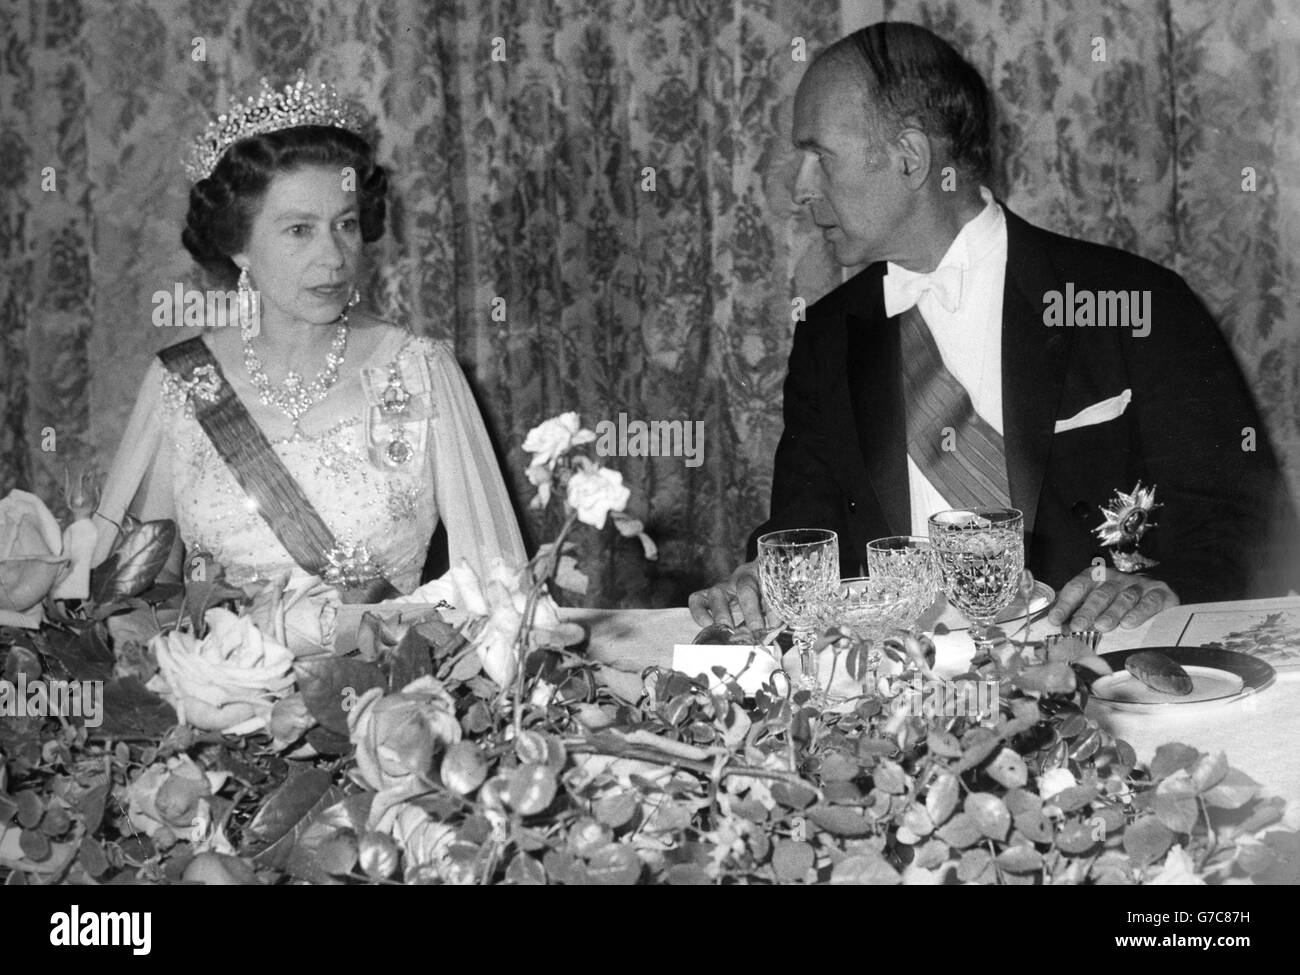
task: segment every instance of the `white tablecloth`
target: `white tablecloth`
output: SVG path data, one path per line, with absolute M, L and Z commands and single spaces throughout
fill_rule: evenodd
M 1282 796 L 1287 802 L 1286 824 L 1300 828 L 1300 672 L 1283 673 L 1264 691 L 1229 704 L 1180 705 L 1160 714 L 1118 713 L 1092 701 L 1088 714 L 1134 747 L 1141 762 L 1149 761 L 1160 744 L 1179 741 L 1207 752 L 1225 752 L 1230 763 L 1263 785 L 1265 794 Z M 590 653 L 594 658 L 618 670 L 637 674 L 648 665 L 669 666 L 674 644 L 691 642 L 700 629 L 685 608 L 658 610 L 564 610 L 565 617 L 591 627 Z M 936 639 L 938 673 L 952 675 L 963 671 L 974 648 L 963 630 Z M 1153 621 L 1132 630 L 1115 630 L 1103 636 L 1099 652 L 1142 646 Z M 1030 629 L 1030 638 L 1037 638 L 1052 629 L 1042 620 Z

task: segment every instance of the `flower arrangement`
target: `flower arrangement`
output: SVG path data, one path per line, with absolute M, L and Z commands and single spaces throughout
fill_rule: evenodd
M 1283 807 L 1220 756 L 1166 744 L 1147 765 L 1083 713 L 1088 681 L 1099 665 L 1087 647 L 1063 641 L 1047 650 L 1008 641 L 925 702 L 915 689 L 932 678 L 933 645 L 901 633 L 870 649 L 849 631 L 830 629 L 822 638 L 859 678 L 868 657 L 890 660 L 890 676 L 834 712 L 822 712 L 775 673 L 751 694 L 724 673 L 690 675 L 652 668 L 636 679 L 611 682 L 583 650 L 584 633 L 563 621 L 548 586 L 583 584 L 567 538 L 578 524 L 614 527 L 655 553 L 619 476 L 582 453 L 593 438 L 570 413 L 534 428 L 525 442 L 539 507 L 560 501 L 564 517 L 559 536 L 524 567 L 494 566 L 485 580 L 463 565 L 363 621 L 350 645 L 338 646 L 338 599 L 316 580 L 232 588 L 215 573 L 170 586 L 154 581 L 174 530 L 161 522 L 137 526 L 92 580 L 90 600 L 46 603 L 48 623 L 36 632 L 0 631 L 3 674 L 103 680 L 107 713 L 102 726 L 36 717 L 0 722 L 0 881 L 23 882 L 275 884 L 515 883 L 612 884 L 846 883 L 851 884 L 1296 882 L 1298 834 L 1276 828 Z M 962 709 L 976 683 L 997 688 L 990 706 Z

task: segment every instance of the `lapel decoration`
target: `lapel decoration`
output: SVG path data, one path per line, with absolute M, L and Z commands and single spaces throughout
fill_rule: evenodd
M 1102 543 L 1110 549 L 1113 565 L 1121 572 L 1134 573 L 1159 564 L 1143 555 L 1136 549 L 1146 532 L 1155 527 L 1154 510 L 1162 506 L 1155 502 L 1155 485 L 1145 489 L 1139 480 L 1131 494 L 1116 490 L 1111 506 L 1101 508 L 1105 521 L 1093 530 Z
M 437 412 L 432 400 L 432 381 L 424 358 L 417 354 L 400 353 L 387 367 L 370 367 L 362 369 L 362 380 L 368 403 L 366 433 L 367 449 L 373 463 L 387 471 L 418 469 L 423 463 L 428 443 L 428 421 L 434 418 Z

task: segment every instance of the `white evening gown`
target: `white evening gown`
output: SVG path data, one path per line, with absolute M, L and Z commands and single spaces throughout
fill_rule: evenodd
M 519 568 L 527 561 L 518 527 L 483 421 L 449 344 L 390 328 L 361 368 L 366 384 L 352 386 L 352 409 L 315 437 L 271 439 L 272 447 L 335 536 L 349 546 L 363 543 L 396 589 L 406 594 L 418 586 L 431 535 L 440 519 L 446 524 L 451 565 L 466 560 L 484 579 L 493 558 Z M 107 557 L 126 510 L 144 520 L 174 518 L 188 555 L 205 550 L 237 581 L 272 577 L 289 569 L 297 579 L 305 576 L 253 505 L 186 406 L 185 395 L 156 357 L 151 363 L 103 491 L 95 565 Z M 394 367 L 414 400 L 411 415 L 402 432 L 413 450 L 410 460 L 400 467 L 383 461 L 393 428 L 376 407 Z

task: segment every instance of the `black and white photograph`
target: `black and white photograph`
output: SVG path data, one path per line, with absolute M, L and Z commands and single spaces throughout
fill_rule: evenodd
M 170 958 L 185 906 L 123 887 L 516 885 L 1271 886 L 1300 884 L 1300 145 L 1300 2 L 1287 0 L 3 0 L 0 20 L 0 886 L 29 888 L 0 902 L 42 906 L 21 938 L 36 947 Z M 1100 897 L 1084 951 L 1236 958 L 1267 943 L 1254 897 Z

